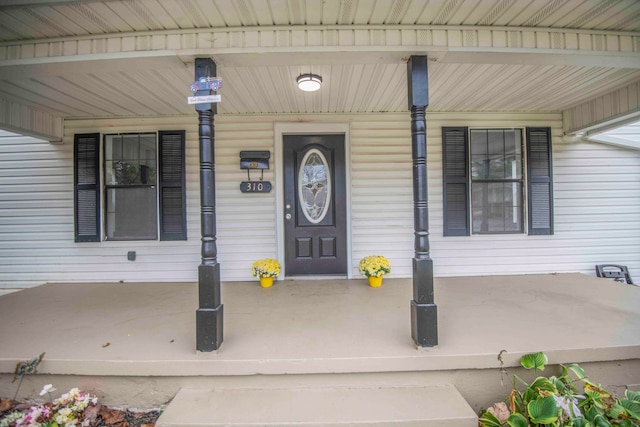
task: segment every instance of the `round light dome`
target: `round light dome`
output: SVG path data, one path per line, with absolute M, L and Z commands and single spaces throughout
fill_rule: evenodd
M 302 74 L 297 78 L 297 82 L 299 89 L 309 92 L 313 91 L 317 91 L 321 87 L 322 79 L 319 75 L 313 74 Z

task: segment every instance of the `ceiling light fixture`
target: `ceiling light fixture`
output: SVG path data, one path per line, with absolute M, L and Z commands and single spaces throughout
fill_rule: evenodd
M 321 88 L 322 80 L 321 76 L 314 74 L 303 74 L 297 77 L 297 82 L 299 89 L 309 92 L 316 91 Z

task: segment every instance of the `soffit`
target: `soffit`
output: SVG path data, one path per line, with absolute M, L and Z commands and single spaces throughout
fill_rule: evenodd
M 240 34 L 243 27 L 253 32 L 277 28 L 342 28 L 347 25 L 387 27 L 417 25 L 458 26 L 568 29 L 640 32 L 640 2 L 625 0 L 614 2 L 594 2 L 585 0 L 541 1 L 433 0 L 429 1 L 389 0 L 324 0 L 270 0 L 233 1 L 223 0 L 147 0 L 125 1 L 5 0 L 0 8 L 0 39 L 7 46 L 15 41 L 42 40 L 68 40 L 91 36 L 109 37 L 118 33 L 150 35 L 149 57 L 135 56 L 119 60 L 99 60 L 41 64 L 35 50 L 30 65 L 0 67 L 0 96 L 67 118 L 193 114 L 194 108 L 186 103 L 189 83 L 194 79 L 193 58 L 201 54 L 185 55 L 153 49 L 153 43 L 172 34 L 192 29 L 230 29 Z M 426 54 L 418 49 L 389 49 L 383 52 L 355 47 L 349 52 L 296 49 L 270 53 L 244 53 L 243 46 L 227 51 L 211 49 L 224 83 L 219 114 L 238 114 L 407 112 L 406 60 L 409 54 Z M 559 61 L 548 60 L 549 56 L 519 58 L 510 52 L 447 52 L 430 52 L 430 111 L 558 112 L 617 87 L 640 80 L 640 66 L 613 64 L 620 56 L 611 56 L 611 64 L 601 58 L 594 60 L 587 55 L 566 55 Z M 295 77 L 308 71 L 323 76 L 322 90 L 305 94 L 295 87 Z M 629 33 L 627 43 L 640 44 L 640 36 Z
M 218 107 L 219 114 L 346 113 L 385 112 L 408 112 L 407 99 L 406 62 L 402 57 L 393 62 L 367 63 L 316 63 L 312 65 L 269 65 L 259 66 L 227 65 L 222 57 L 217 74 L 223 79 L 222 100 Z M 55 70 L 27 72 L 4 79 L 0 94 L 66 118 L 83 117 L 144 116 L 192 114 L 195 108 L 187 103 L 190 82 L 195 78 L 193 64 L 185 64 L 172 57 L 114 61 L 97 61 L 60 72 Z M 498 112 L 559 112 L 608 90 L 611 86 L 621 86 L 640 79 L 640 69 L 551 65 L 485 64 L 451 64 L 434 61 L 429 64 L 430 92 L 430 111 L 456 112 L 471 111 Z M 297 90 L 295 78 L 306 71 L 322 75 L 323 85 L 319 91 L 310 93 Z
M 100 1 L 90 0 L 4 0 L 0 9 L 0 41 L 5 41 L 132 32 L 263 26 L 344 25 L 453 25 L 560 28 L 619 31 L 640 31 L 640 3 L 635 0 L 601 1 L 579 0 L 554 1 L 490 0 L 301 0 L 250 0 L 240 1 L 218 0 L 113 0 Z

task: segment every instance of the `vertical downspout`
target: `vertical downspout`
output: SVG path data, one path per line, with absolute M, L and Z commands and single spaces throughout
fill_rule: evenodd
M 220 284 L 220 269 L 217 260 L 216 234 L 215 193 L 215 163 L 214 154 L 215 130 L 213 122 L 217 104 L 205 103 L 195 105 L 199 120 L 200 177 L 201 227 L 201 263 L 198 268 L 199 288 L 199 307 L 196 312 L 196 346 L 198 351 L 209 352 L 219 349 L 223 341 L 223 307 L 221 303 Z M 216 65 L 211 58 L 196 58 L 195 63 L 195 77 L 196 83 L 202 77 L 216 77 Z M 198 90 L 195 96 L 211 95 L 211 90 Z
M 415 344 L 420 347 L 432 347 L 438 345 L 437 322 L 437 307 L 434 300 L 434 289 L 433 262 L 430 256 L 428 213 L 426 122 L 425 115 L 426 108 L 429 104 L 429 93 L 427 56 L 411 56 L 408 62 L 407 74 L 408 80 L 408 102 L 411 116 L 413 181 L 415 254 L 413 261 L 413 299 L 411 303 L 411 324 L 412 338 Z

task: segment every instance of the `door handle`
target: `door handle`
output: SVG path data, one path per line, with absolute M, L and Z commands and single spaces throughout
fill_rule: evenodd
M 290 215 L 292 214 L 288 213 L 285 215 L 285 219 L 288 220 L 290 220 L 292 216 Z

